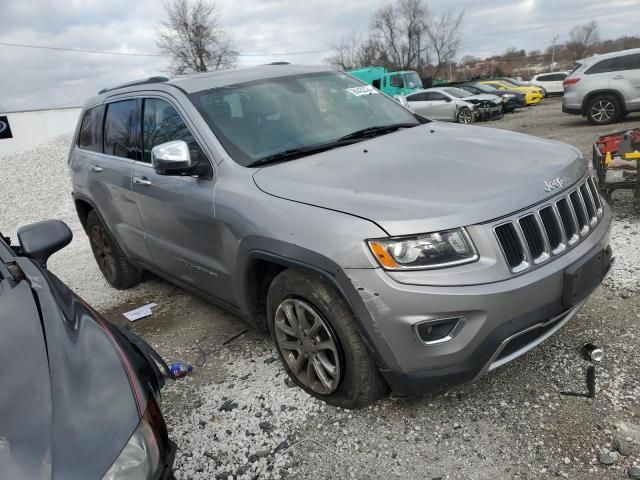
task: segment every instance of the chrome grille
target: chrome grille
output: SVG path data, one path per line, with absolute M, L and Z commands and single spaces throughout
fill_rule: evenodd
M 550 202 L 507 222 L 502 223 L 494 227 L 494 232 L 511 271 L 517 273 L 547 261 L 571 247 L 587 235 L 599 221 L 603 212 L 603 206 L 592 178 L 589 178 L 562 196 Z

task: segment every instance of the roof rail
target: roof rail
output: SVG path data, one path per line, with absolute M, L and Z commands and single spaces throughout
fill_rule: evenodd
M 153 76 L 146 79 L 138 80 L 125 83 L 112 87 L 108 88 L 104 88 L 99 91 L 98 94 L 102 94 L 106 92 L 123 88 L 127 87 L 147 84 L 156 83 L 161 83 L 169 81 L 169 78 L 162 76 Z

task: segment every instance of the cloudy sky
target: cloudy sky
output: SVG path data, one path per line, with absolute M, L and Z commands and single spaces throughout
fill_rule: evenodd
M 217 0 L 223 26 L 234 36 L 236 48 L 244 55 L 239 58 L 241 65 L 259 64 L 279 60 L 301 63 L 321 63 L 329 44 L 354 32 L 366 32 L 373 12 L 390 0 Z M 129 53 L 156 53 L 156 31 L 165 14 L 160 0 L 34 0 L 22 1 L 0 0 L 0 42 Z M 455 5 L 466 9 L 463 31 L 463 44 L 459 57 L 468 54 L 481 57 L 502 52 L 511 46 L 529 50 L 546 48 L 555 34 L 564 42 L 572 26 L 596 19 L 599 23 L 602 38 L 637 34 L 637 23 L 640 12 L 640 0 L 458 0 Z M 21 48 L 0 45 L 0 112 L 23 109 L 78 105 L 102 87 L 165 72 L 166 62 L 162 57 L 107 55 Z M 450 0 L 427 0 L 431 12 L 438 12 L 453 5 Z M 271 55 L 301 51 L 315 51 L 307 54 Z

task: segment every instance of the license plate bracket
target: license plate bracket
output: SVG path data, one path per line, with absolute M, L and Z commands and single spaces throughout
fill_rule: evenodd
M 612 251 L 609 245 L 605 249 L 596 251 L 568 267 L 565 271 L 563 297 L 563 305 L 567 308 L 573 307 L 589 295 L 603 280 L 609 271 L 612 263 Z

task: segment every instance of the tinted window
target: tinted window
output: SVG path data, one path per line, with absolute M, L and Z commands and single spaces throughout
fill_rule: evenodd
M 640 54 L 635 54 L 631 55 L 628 55 L 617 57 L 614 66 L 616 70 L 629 70 L 640 69 Z
M 536 81 L 542 81 L 540 82 L 549 81 L 553 81 L 554 79 L 554 75 L 541 75 L 536 77 Z
M 140 159 L 139 130 L 137 123 L 137 104 L 136 100 L 126 100 L 108 104 L 105 118 L 104 131 L 104 152 L 107 154 L 136 160 Z
M 393 87 L 404 87 L 404 84 L 403 79 L 401 75 L 397 74 L 398 75 L 392 75 L 390 78 L 390 86 Z
M 427 92 L 427 100 L 432 101 L 438 101 L 447 100 L 448 98 L 443 94 L 439 92 Z
M 406 97 L 409 102 L 416 101 L 425 101 L 427 98 L 427 94 L 423 92 L 422 92 L 410 95 Z
M 78 146 L 83 149 L 97 152 L 101 152 L 101 139 L 100 135 L 101 131 L 102 113 L 101 105 L 90 109 L 85 112 L 82 122 L 78 138 Z
M 620 60 L 625 57 L 617 57 L 603 60 L 597 63 L 586 70 L 584 74 L 594 74 L 611 72 L 624 69 L 625 68 L 621 68 L 624 62 Z

